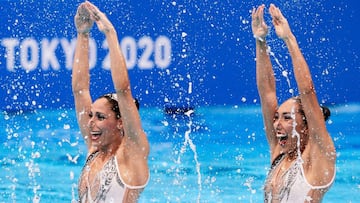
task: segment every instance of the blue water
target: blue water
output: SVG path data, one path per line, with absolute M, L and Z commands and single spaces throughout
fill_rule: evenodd
M 151 179 L 141 197 L 140 202 L 262 202 L 262 187 L 269 164 L 268 146 L 264 136 L 261 114 L 259 106 L 228 106 L 226 107 L 202 107 L 195 109 L 192 114 L 184 115 L 167 115 L 159 108 L 142 108 L 140 112 L 145 130 L 150 141 L 151 151 L 149 158 L 149 164 L 151 172 Z M 76 186 L 78 177 L 85 159 L 86 149 L 81 136 L 78 131 L 74 111 L 69 110 L 37 110 L 33 112 L 21 113 L 3 113 L 0 117 L 1 131 L 0 144 L 0 202 L 33 202 L 34 198 L 43 202 L 69 202 L 77 196 Z M 334 185 L 324 198 L 324 202 L 360 202 L 360 180 L 360 135 L 360 104 L 351 104 L 331 107 L 332 116 L 327 125 L 337 148 L 337 175 Z

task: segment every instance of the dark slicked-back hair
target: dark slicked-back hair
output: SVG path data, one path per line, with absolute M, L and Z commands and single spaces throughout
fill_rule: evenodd
M 119 108 L 117 96 L 115 93 L 108 93 L 110 94 L 105 94 L 99 97 L 98 99 L 103 98 L 107 99 L 107 100 L 111 105 L 111 110 L 115 112 L 116 116 L 117 119 L 121 118 L 120 110 Z M 138 110 L 139 110 L 140 105 L 138 100 L 136 99 L 134 99 L 134 102 Z
M 331 112 L 329 108 L 325 106 L 321 105 L 320 105 L 319 109 L 320 107 L 323 114 L 324 120 L 325 121 L 326 121 L 330 118 L 331 114 Z M 299 111 L 304 117 L 306 122 L 306 119 L 305 114 L 302 108 L 302 105 L 300 97 L 296 96 L 298 97 L 294 97 L 292 98 L 298 102 L 300 107 Z

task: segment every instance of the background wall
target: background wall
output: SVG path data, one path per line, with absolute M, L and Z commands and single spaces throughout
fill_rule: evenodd
M 138 98 L 143 105 L 163 107 L 168 106 L 231 105 L 247 105 L 259 103 L 255 81 L 255 42 L 252 35 L 250 14 L 253 7 L 259 5 L 258 1 L 192 1 L 188 0 L 160 1 L 122 1 L 94 0 L 93 3 L 106 13 L 115 26 L 127 59 L 130 77 L 134 96 Z M 28 110 L 43 108 L 73 108 L 73 100 L 71 90 L 71 71 L 76 35 L 73 19 L 80 1 L 9 1 L 0 0 L 1 23 L 0 28 L 0 94 L 1 98 L 0 109 L 8 111 Z M 360 74 L 359 51 L 359 5 L 358 1 L 315 1 L 272 1 L 281 8 L 291 25 L 311 69 L 320 102 L 327 104 L 342 104 L 360 101 L 360 94 L 358 82 Z M 113 90 L 107 59 L 107 47 L 104 43 L 104 37 L 95 27 L 91 33 L 92 40 L 91 57 L 91 90 L 94 98 Z M 290 96 L 289 89 L 296 89 L 289 57 L 282 41 L 277 38 L 271 24 L 270 15 L 266 13 L 267 23 L 270 27 L 268 42 L 274 55 L 273 59 L 279 92 L 281 101 Z M 285 70 L 288 74 L 288 79 L 282 75 Z M 271 1 L 263 1 L 268 8 Z

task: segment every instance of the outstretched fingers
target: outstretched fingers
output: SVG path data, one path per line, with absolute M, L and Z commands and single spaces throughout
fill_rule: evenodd
M 286 39 L 293 35 L 292 34 L 290 27 L 287 20 L 283 15 L 279 8 L 277 7 L 273 4 L 271 4 L 269 9 L 270 15 L 271 15 L 273 24 L 275 28 L 276 34 L 282 39 Z
M 88 12 L 89 11 L 91 19 L 93 19 L 96 23 L 98 27 L 98 29 L 102 32 L 106 33 L 112 29 L 113 29 L 113 25 L 112 24 L 103 12 L 100 11 L 98 7 L 97 7 L 91 3 L 87 1 L 86 4 Z
M 91 3 L 87 1 L 85 2 L 86 6 L 86 7 L 89 13 L 91 18 L 95 21 L 99 21 L 104 15 L 96 6 Z
M 265 4 L 261 5 L 257 8 L 253 8 L 252 13 L 252 20 L 263 21 L 264 19 L 264 9 L 265 5 L 263 5 Z
M 252 13 L 252 30 L 255 38 L 261 41 L 264 41 L 264 37 L 267 35 L 268 29 L 266 24 L 264 20 L 264 11 L 265 5 L 263 4 L 257 8 L 253 8 Z
M 279 8 L 274 5 L 275 4 L 271 4 L 269 10 L 270 14 L 272 17 L 272 18 L 274 25 L 278 25 L 282 23 L 285 19 Z

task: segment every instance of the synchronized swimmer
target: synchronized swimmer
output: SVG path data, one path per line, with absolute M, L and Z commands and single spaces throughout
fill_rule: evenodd
M 78 8 L 75 18 L 75 23 L 78 34 L 72 74 L 72 87 L 75 103 L 78 124 L 82 134 L 87 144 L 88 152 L 87 160 L 81 174 L 78 187 L 79 202 L 83 203 L 94 202 L 136 202 L 149 180 L 149 170 L 148 165 L 149 143 L 142 127 L 138 110 L 139 105 L 132 95 L 125 60 L 118 43 L 117 33 L 112 24 L 105 15 L 96 6 L 86 0 Z M 89 33 L 95 21 L 99 30 L 104 33 L 109 46 L 111 67 L 111 73 L 116 93 L 106 94 L 101 96 L 92 103 L 89 87 Z
M 330 115 L 329 109 L 319 105 L 308 65 L 301 52 L 296 39 L 291 30 L 287 20 L 283 15 L 278 7 L 271 4 L 269 10 L 272 18 L 272 22 L 278 37 L 283 40 L 287 47 L 291 57 L 293 65 L 293 69 L 299 92 L 299 96 L 294 97 L 287 100 L 279 106 L 277 100 L 274 74 L 267 49 L 266 36 L 268 32 L 268 28 L 264 20 L 264 5 L 262 5 L 252 11 L 252 30 L 256 40 L 256 80 L 261 102 L 262 111 L 266 134 L 269 145 L 272 165 L 265 183 L 265 191 L 264 201 L 273 203 L 296 202 L 321 202 L 324 195 L 331 186 L 335 178 L 335 166 L 336 156 L 334 144 L 326 128 L 325 122 Z

